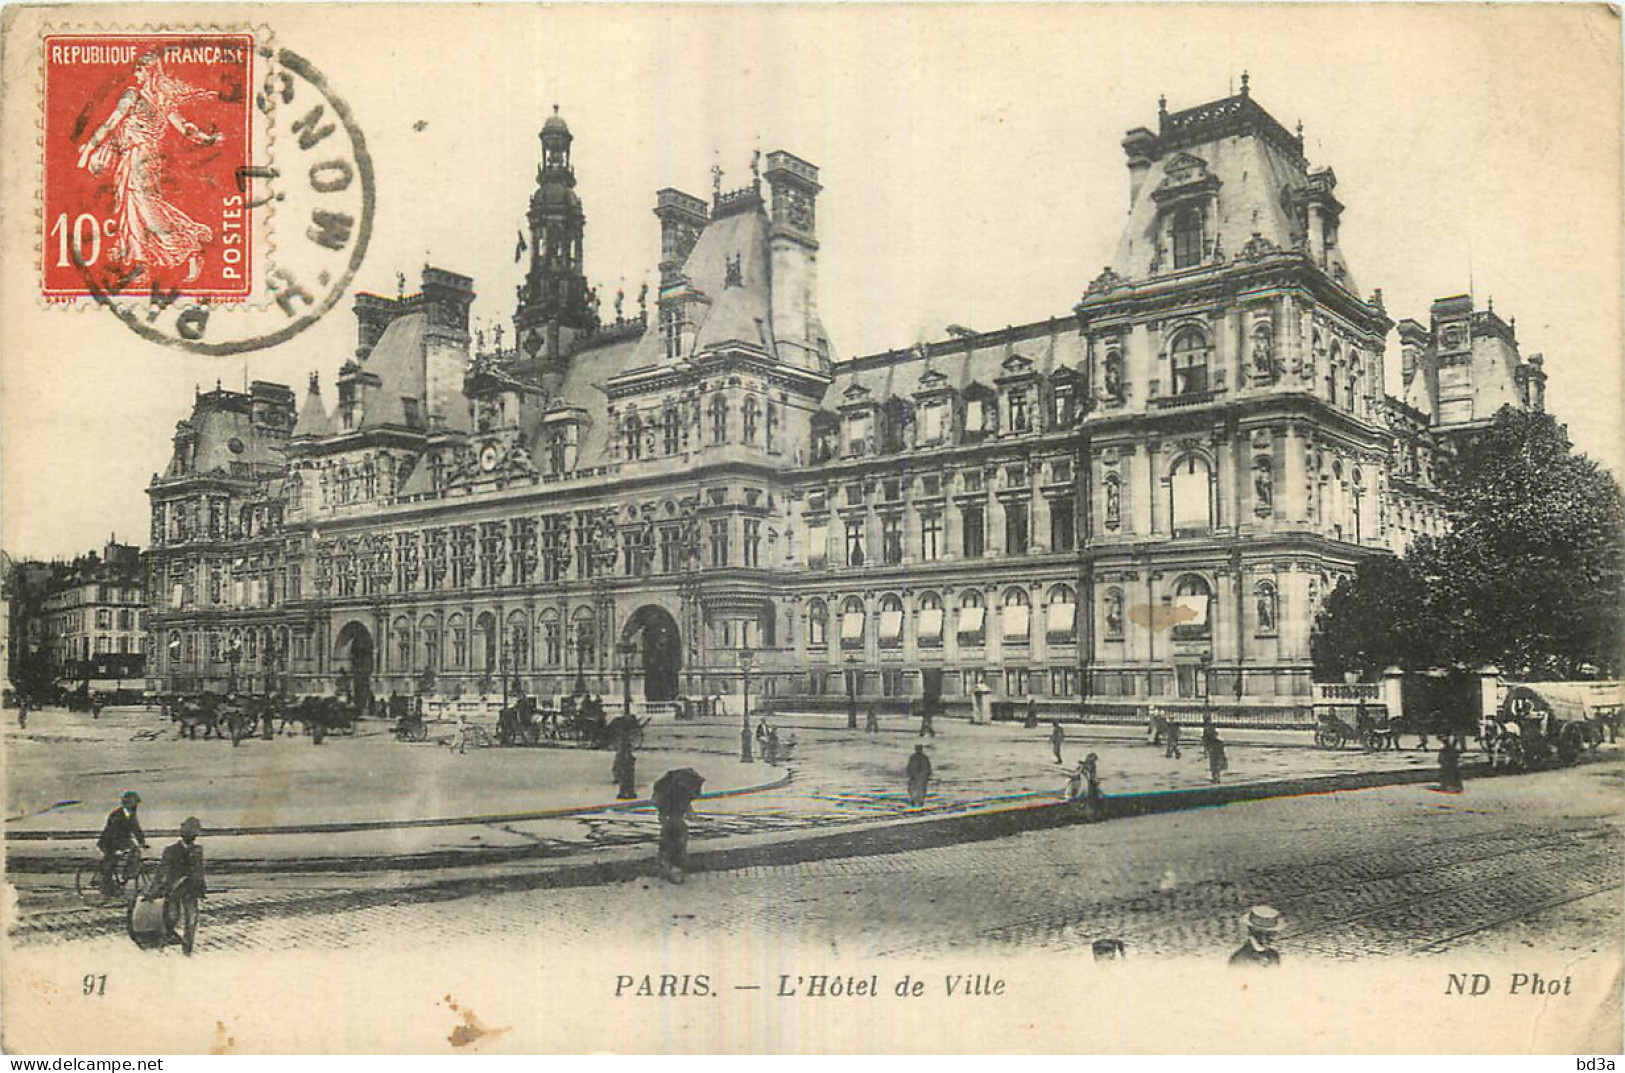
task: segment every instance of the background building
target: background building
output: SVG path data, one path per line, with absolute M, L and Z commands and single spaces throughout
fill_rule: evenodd
M 314 379 L 295 417 L 291 392 L 277 384 L 199 394 L 168 471 L 152 483 L 155 679 L 170 688 L 285 685 L 297 690 L 497 692 L 516 680 L 534 694 L 614 689 L 624 669 L 647 700 L 740 690 L 748 668 L 758 691 L 801 706 L 903 702 L 929 693 L 960 704 L 978 688 L 1072 710 L 1196 698 L 1263 711 L 1309 694 L 1310 630 L 1320 601 L 1359 559 L 1442 527 L 1434 458 L 1506 405 L 1543 406 L 1542 362 L 1520 360 L 1513 328 L 1465 296 L 1436 302 L 1429 326 L 1401 323 L 1405 398 L 1385 395 L 1382 356 L 1390 322 L 1378 290 L 1362 297 L 1342 253 L 1336 175 L 1305 160 L 1303 143 L 1253 100 L 1244 78 L 1239 95 L 1171 114 L 1126 136 L 1130 209 L 1117 254 L 1073 309 L 1043 321 L 837 361 L 817 310 L 819 169 L 784 151 L 752 161 L 749 184 L 701 198 L 670 188 L 655 195 L 662 234 L 659 293 L 605 316 L 584 272 L 586 220 L 571 160 L 572 133 L 556 113 L 546 121 L 512 332 L 470 338 L 471 279 L 426 265 L 419 294 L 357 295 L 358 346 L 329 407 Z
M 7 576 L 7 638 L 8 680 L 37 690 L 53 683 L 91 680 L 93 684 L 141 679 L 144 674 L 147 619 L 147 600 L 139 548 L 109 540 L 100 553 L 91 552 L 69 561 L 50 562 L 26 561 L 10 564 Z

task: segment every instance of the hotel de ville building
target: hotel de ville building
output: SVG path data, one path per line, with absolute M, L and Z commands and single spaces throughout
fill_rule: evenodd
M 472 279 L 425 266 L 419 294 L 356 295 L 357 349 L 330 392 L 312 378 L 302 402 L 283 384 L 202 393 L 176 431 L 172 460 L 151 482 L 150 675 L 156 688 L 477 695 L 517 684 L 543 698 L 584 688 L 616 696 L 628 671 L 635 698 L 738 693 L 744 683 L 782 708 L 898 707 L 930 694 L 961 712 L 978 691 L 1062 716 L 1208 697 L 1218 715 L 1268 717 L 1309 698 L 1311 630 L 1318 605 L 1359 560 L 1443 527 L 1434 460 L 1504 406 L 1543 407 L 1542 358 L 1521 359 L 1512 326 L 1465 295 L 1434 302 L 1426 323 L 1399 321 L 1403 397 L 1386 394 L 1382 354 L 1395 323 L 1344 258 L 1336 176 L 1251 97 L 1245 78 L 1238 95 L 1158 117 L 1124 137 L 1130 212 L 1111 265 L 1079 272 L 1077 305 L 1046 320 L 859 357 L 836 354 L 818 314 L 818 167 L 784 151 L 766 154 L 742 189 L 654 194 L 661 231 L 658 292 L 604 312 L 583 271 L 587 224 L 564 118 L 546 118 L 512 327 L 471 334 Z

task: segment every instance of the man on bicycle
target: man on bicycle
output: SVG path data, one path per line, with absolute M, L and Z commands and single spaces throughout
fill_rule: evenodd
M 104 891 L 111 888 L 115 871 L 121 858 L 131 855 L 138 857 L 138 849 L 147 849 L 147 844 L 137 816 L 137 811 L 141 798 L 134 790 L 122 794 L 121 806 L 110 813 L 97 844 L 102 856 L 100 876 Z

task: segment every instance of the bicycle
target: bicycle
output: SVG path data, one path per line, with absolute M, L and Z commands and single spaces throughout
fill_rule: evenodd
M 75 888 L 80 898 L 90 907 L 97 908 L 112 904 L 128 904 L 156 877 L 157 863 L 143 860 L 138 848 L 132 848 L 120 855 L 112 874 L 104 877 L 100 858 L 81 866 L 75 875 Z

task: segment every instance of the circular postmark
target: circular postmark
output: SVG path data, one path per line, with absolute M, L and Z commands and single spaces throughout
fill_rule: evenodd
M 260 46 L 254 52 L 260 62 L 252 108 L 264 130 L 250 139 L 264 149 L 263 162 L 250 152 L 233 168 L 232 188 L 223 192 L 219 238 L 223 247 L 234 227 L 259 238 L 259 252 L 243 260 L 244 271 L 255 273 L 247 298 L 193 293 L 186 282 L 150 270 L 133 258 L 88 260 L 80 242 L 66 243 L 67 254 L 82 276 L 85 293 L 143 339 L 204 355 L 221 356 L 274 347 L 296 336 L 330 311 L 346 293 L 365 256 L 374 220 L 376 194 L 373 165 L 351 109 L 307 59 L 289 49 Z M 131 195 L 122 190 L 116 193 L 122 215 Z

